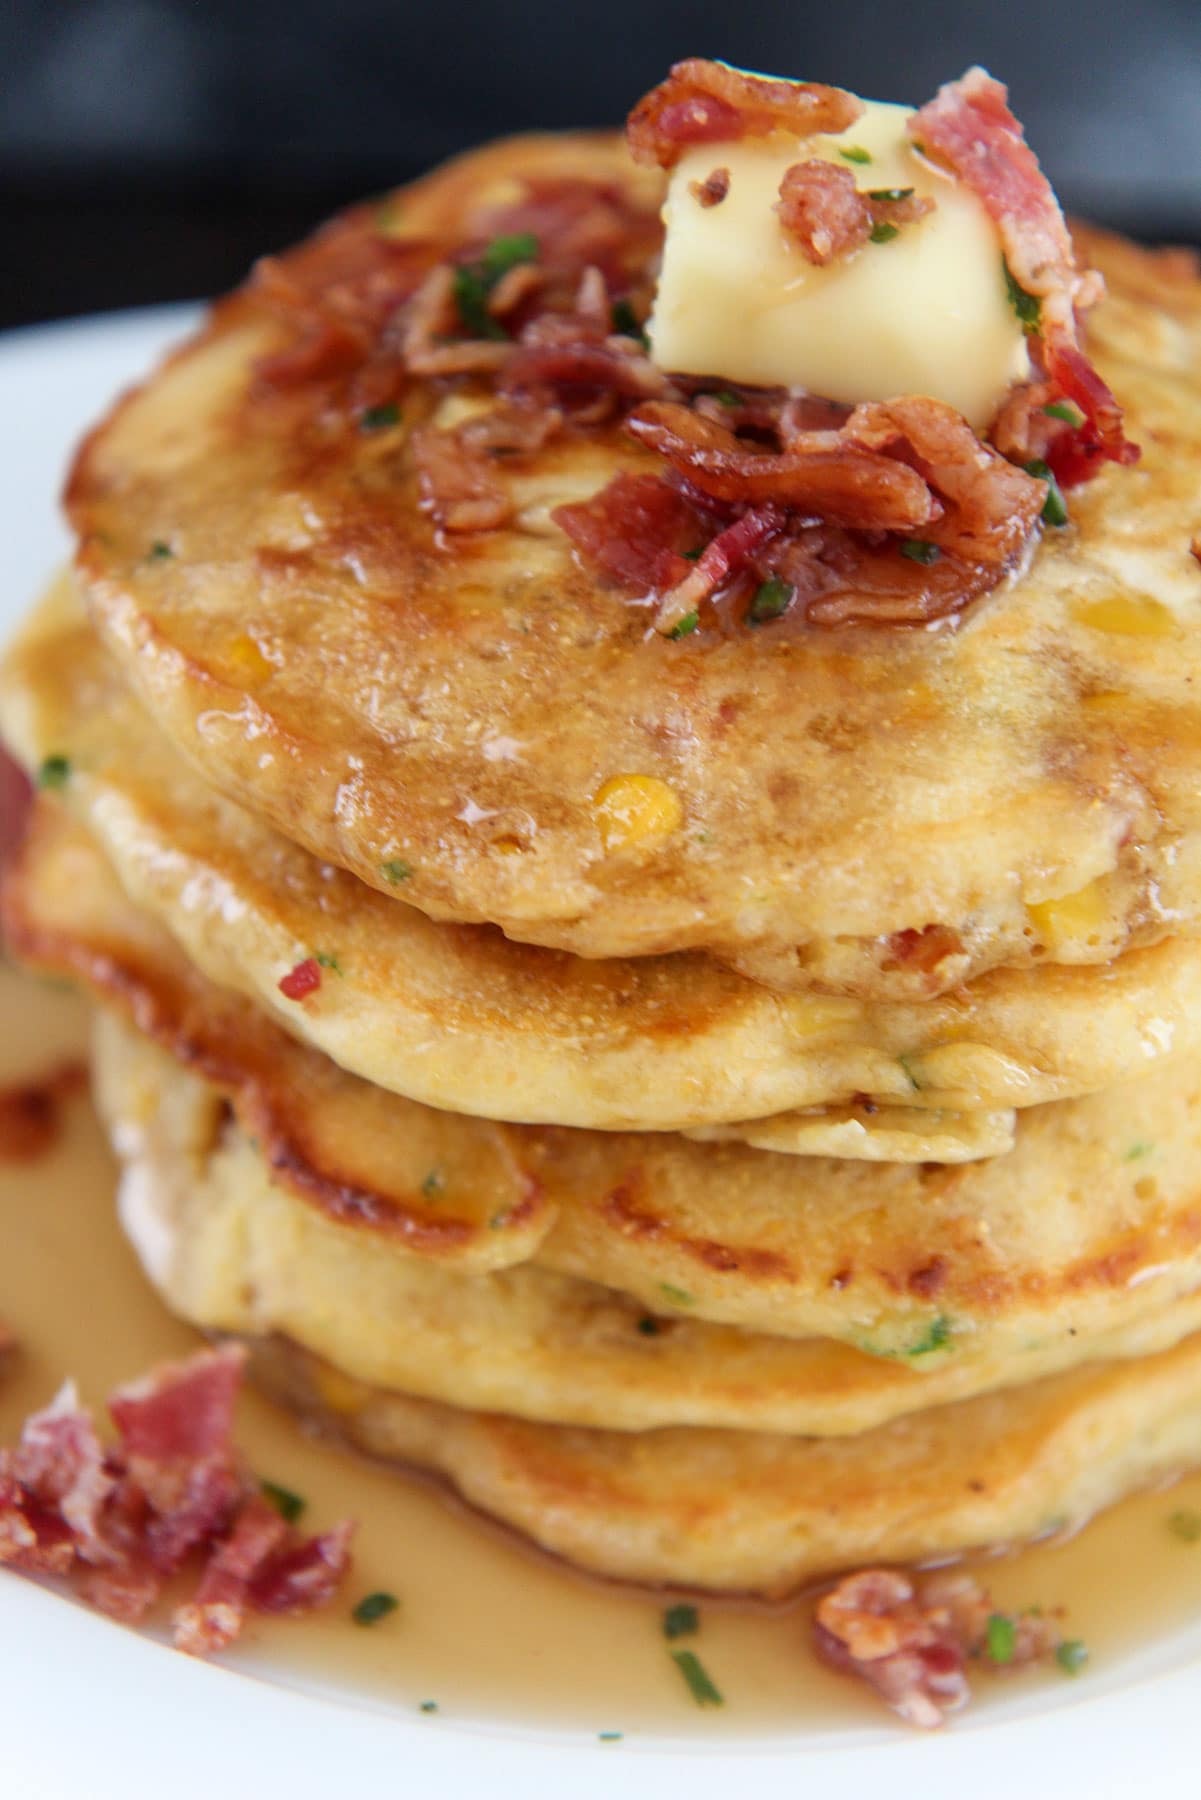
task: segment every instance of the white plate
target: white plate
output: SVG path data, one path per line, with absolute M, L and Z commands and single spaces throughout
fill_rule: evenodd
M 605 1746 L 555 1733 L 426 1722 L 192 1661 L 14 1576 L 0 1578 L 0 1796 L 8 1800 L 140 1800 L 162 1793 L 174 1800 L 308 1800 L 312 1797 L 470 1795 L 639 1800 L 679 1791 L 690 1800 L 729 1800 L 731 1793 L 860 1800 L 879 1789 L 924 1800 L 1058 1800 L 1127 1798 L 1146 1786 L 1160 1797 L 1196 1796 L 1201 1785 L 1201 1622 L 1085 1682 L 1023 1696 L 932 1739 L 885 1728 L 827 1746 L 741 1739 L 729 1749 L 645 1740 Z M 189 322 L 190 310 L 175 307 L 30 330 L 0 339 L 0 417 L 8 450 L 0 481 L 0 524 L 4 577 L 0 595 L 0 632 L 5 634 L 67 547 L 55 504 L 68 451 L 83 426 Z

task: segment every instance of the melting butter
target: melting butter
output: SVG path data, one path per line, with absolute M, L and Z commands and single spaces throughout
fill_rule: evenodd
M 649 330 L 654 360 L 665 369 L 756 385 L 794 387 L 850 404 L 908 394 L 926 394 L 955 406 L 977 430 L 987 426 L 1009 386 L 1029 373 L 1023 332 L 1007 297 L 999 237 L 981 202 L 968 188 L 921 157 L 906 134 L 909 108 L 869 101 L 866 112 L 845 134 L 798 139 L 784 135 L 697 146 L 673 170 L 664 212 L 666 238 L 660 282 Z M 826 268 L 812 265 L 785 232 L 775 208 L 782 176 L 790 164 L 819 157 L 849 170 L 860 190 L 911 188 L 935 201 L 935 210 L 883 243 L 871 243 Z M 719 167 L 729 171 L 728 196 L 717 205 L 702 206 L 692 189 Z

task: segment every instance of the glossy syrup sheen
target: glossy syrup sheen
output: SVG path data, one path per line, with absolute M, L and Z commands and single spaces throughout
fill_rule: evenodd
M 306 1498 L 305 1524 L 318 1528 L 348 1514 L 360 1521 L 355 1564 L 348 1586 L 325 1613 L 300 1621 L 255 1619 L 226 1662 L 270 1679 L 419 1717 L 426 1702 L 430 1730 L 447 1721 L 674 1739 L 753 1734 L 830 1741 L 888 1722 L 866 1693 L 815 1664 L 808 1646 L 810 1610 L 805 1600 L 774 1610 L 700 1601 L 701 1635 L 689 1641 L 725 1698 L 724 1708 L 701 1711 L 691 1699 L 662 1637 L 663 1597 L 585 1581 L 451 1504 L 441 1491 L 305 1435 L 291 1418 L 251 1393 L 241 1403 L 237 1436 L 257 1472 Z M 149 1288 L 116 1225 L 112 1205 L 115 1168 L 83 1096 L 64 1104 L 64 1128 L 53 1150 L 35 1161 L 0 1161 L 0 1315 L 21 1339 L 20 1359 L 0 1380 L 0 1442 L 12 1442 L 26 1413 L 46 1402 L 65 1375 L 75 1375 L 86 1401 L 97 1406 L 115 1383 L 196 1346 L 196 1334 L 170 1317 Z M 1089 1670 L 1070 1684 L 1060 1672 L 975 1682 L 980 1713 L 1026 1696 L 1049 1703 L 1082 1695 L 1088 1681 L 1112 1682 L 1131 1654 L 1201 1619 L 1201 1542 L 1187 1542 L 1168 1521 L 1201 1505 L 1201 1475 L 1118 1506 L 1076 1539 L 981 1563 L 999 1607 L 1065 1608 L 1065 1633 L 1089 1644 Z M 83 1049 L 86 1020 L 72 997 L 0 969 L 0 1088 L 40 1077 Z M 373 1627 L 356 1626 L 349 1614 L 356 1601 L 376 1589 L 396 1594 L 400 1607 Z

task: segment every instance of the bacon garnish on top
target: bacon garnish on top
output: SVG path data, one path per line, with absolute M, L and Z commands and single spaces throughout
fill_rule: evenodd
M 907 191 L 868 193 L 858 188 L 851 171 L 817 157 L 788 166 L 781 181 L 777 208 L 783 227 L 811 263 L 822 267 L 847 256 L 866 243 L 878 226 L 890 226 L 893 231 L 934 211 L 934 201 Z
M 693 58 L 674 65 L 668 77 L 640 101 L 627 120 L 627 140 L 634 159 L 670 168 L 693 144 L 731 140 L 783 131 L 799 137 L 843 132 L 864 113 L 863 103 L 849 92 L 825 85 L 765 78 L 740 71 L 724 63 Z
M 1009 277 L 1017 288 L 1016 301 L 1029 300 L 1031 351 L 1056 394 L 1081 408 L 1083 428 L 1066 427 L 1058 436 L 1073 439 L 1074 462 L 1083 458 L 1091 473 L 1103 459 L 1127 465 L 1138 459 L 1138 448 L 1124 436 L 1121 407 L 1080 348 L 1078 316 L 1103 297 L 1103 282 L 1095 272 L 1079 270 L 1064 216 L 1054 193 L 1009 106 L 1006 87 L 977 66 L 955 82 L 942 86 L 937 96 L 908 121 L 907 129 L 921 151 L 945 166 L 975 192 L 998 227 Z
M 83 1598 L 111 1616 L 129 1622 L 140 1620 L 160 1596 L 165 1581 L 194 1559 L 202 1565 L 195 1598 L 178 1608 L 173 1621 L 176 1646 L 201 1655 L 224 1647 L 238 1635 L 248 1611 L 303 1612 L 329 1600 L 348 1568 L 352 1527 L 345 1523 L 306 1539 L 267 1505 L 232 1445 L 233 1409 L 245 1359 L 242 1350 L 225 1347 L 159 1366 L 146 1377 L 116 1390 L 108 1403 L 119 1440 L 107 1449 L 69 1382 L 49 1406 L 26 1421 L 18 1446 L 0 1451 L 0 1563 L 21 1571 L 70 1577 Z

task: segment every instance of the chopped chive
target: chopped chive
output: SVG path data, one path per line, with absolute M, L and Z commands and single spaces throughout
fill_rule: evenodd
M 1003 1666 L 1012 1662 L 1015 1654 L 1017 1639 L 1016 1624 L 1012 1618 L 1002 1613 L 992 1613 L 986 1623 L 985 1647 L 987 1656 L 992 1663 Z
M 71 762 L 65 755 L 55 754 L 44 758 L 38 770 L 37 785 L 44 789 L 61 789 L 66 783 L 71 773 Z
M 602 1731 L 597 1734 L 599 1742 L 614 1742 L 623 1740 L 623 1733 L 616 1731 Z
M 390 428 L 400 424 L 402 417 L 401 409 L 395 401 L 367 408 L 360 417 L 360 429 L 366 433 Z
M 430 1198 L 444 1194 L 446 1187 L 446 1179 L 442 1170 L 436 1168 L 429 1171 L 421 1183 L 421 1192 L 425 1197 Z
M 168 559 L 174 556 L 174 551 L 169 543 L 163 540 L 154 540 L 148 553 L 147 560 L 154 561 Z
M 438 1712 L 438 1702 L 428 1699 L 421 1702 L 419 1709 L 422 1713 L 429 1714 Z
M 300 1518 L 306 1507 L 305 1499 L 291 1490 L 270 1481 L 262 1480 L 260 1484 L 260 1491 L 288 1523 L 294 1523 Z
M 399 884 L 410 879 L 414 871 L 411 865 L 404 861 L 397 859 L 391 859 L 381 863 L 381 871 L 387 881 L 393 884 Z
M 668 1607 L 664 1612 L 662 1623 L 664 1636 L 670 1641 L 681 1637 L 695 1635 L 699 1628 L 699 1616 L 695 1606 L 686 1602 Z
M 1167 1524 L 1172 1533 L 1182 1541 L 1188 1543 L 1194 1543 L 1201 1540 L 1201 1513 L 1191 1509 L 1180 1509 L 1168 1516 Z
M 689 635 L 698 628 L 699 620 L 698 611 L 694 610 L 684 616 L 667 634 L 670 639 L 676 640 Z
M 747 619 L 750 624 L 758 625 L 775 620 L 785 612 L 795 595 L 795 587 L 778 576 L 772 576 L 759 586 L 748 608 Z
M 902 1055 L 897 1060 L 911 1087 L 915 1091 L 920 1091 L 923 1085 L 914 1072 L 911 1066 L 912 1058 Z
M 927 540 L 912 538 L 901 541 L 900 552 L 906 558 L 927 567 L 939 560 L 942 553 L 939 546 Z
M 505 1228 L 509 1224 L 510 1212 L 506 1209 L 501 1209 L 492 1215 L 488 1221 L 489 1229 L 498 1230 Z
M 315 959 L 320 968 L 328 969 L 342 977 L 344 973 L 336 956 L 322 952 L 316 952 Z
M 1085 422 L 1085 416 L 1080 408 L 1070 401 L 1054 401 L 1043 406 L 1042 411 L 1047 416 L 1061 421 L 1078 430 Z
M 882 202 L 898 202 L 912 196 L 915 191 L 913 187 L 898 187 L 894 188 L 885 188 L 867 191 L 867 198 Z
M 679 1668 L 694 1699 L 700 1707 L 724 1705 L 723 1697 L 695 1653 L 689 1650 L 674 1650 L 670 1653 Z
M 1147 1141 L 1137 1141 L 1126 1152 L 1123 1160 L 1128 1161 L 1138 1160 L 1151 1153 L 1154 1147 L 1152 1143 Z
M 704 553 L 705 546 L 701 545 L 686 550 L 681 553 L 685 560 L 696 562 Z
M 1042 511 L 1042 518 L 1051 525 L 1061 527 L 1069 522 L 1068 508 L 1060 486 L 1049 466 L 1043 459 L 1032 459 L 1025 464 L 1025 469 L 1028 474 L 1047 483 L 1047 495 Z
M 928 1355 L 944 1347 L 950 1342 L 952 1334 L 951 1320 L 941 1313 L 932 1320 L 926 1332 L 918 1342 L 902 1354 L 911 1359 Z
M 612 303 L 610 316 L 613 330 L 616 334 L 630 337 L 640 343 L 643 348 L 649 348 L 649 339 L 645 330 L 638 320 L 628 299 L 622 298 Z
M 1002 265 L 1008 300 L 1026 332 L 1031 335 L 1039 335 L 1041 331 L 1041 299 L 1023 289 L 1012 274 L 1007 259 L 1002 257 Z
M 651 1315 L 645 1315 L 638 1320 L 637 1329 L 641 1335 L 651 1337 L 659 1335 L 663 1329 L 660 1321 Z
M 362 1626 L 370 1626 L 397 1609 L 399 1602 L 393 1594 L 383 1591 L 377 1591 L 367 1595 L 353 1608 L 351 1616 L 355 1623 Z
M 680 1306 L 689 1306 L 694 1304 L 694 1296 L 682 1289 L 670 1283 L 660 1283 L 660 1291 L 670 1303 Z
M 481 267 L 484 278 L 489 286 L 494 285 L 502 275 L 518 265 L 536 261 L 539 254 L 539 241 L 535 235 L 527 232 L 498 236 L 489 243 L 482 254 Z
M 1057 1648 L 1055 1653 L 1057 1665 L 1068 1676 L 1077 1676 L 1087 1662 L 1089 1653 L 1086 1645 L 1082 1640 L 1074 1639 L 1062 1642 Z
M 899 235 L 899 229 L 896 225 L 882 221 L 874 225 L 869 234 L 870 242 L 878 245 L 890 242 Z
M 498 340 L 507 338 L 509 334 L 487 310 L 487 304 L 490 286 L 474 268 L 458 267 L 454 273 L 453 295 L 462 325 L 466 331 L 474 337 Z
M 838 148 L 838 155 L 850 163 L 862 165 L 868 165 L 874 160 L 866 148 L 858 145 L 851 145 Z
M 731 409 L 738 408 L 744 404 L 743 396 L 730 389 L 715 390 L 710 396 L 724 407 Z

